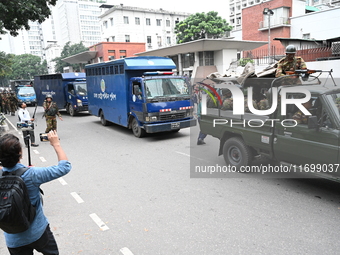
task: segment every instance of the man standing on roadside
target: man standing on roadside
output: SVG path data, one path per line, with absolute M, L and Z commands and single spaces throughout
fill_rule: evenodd
M 26 147 L 28 147 L 29 143 L 29 140 L 31 140 L 31 146 L 36 147 L 40 146 L 39 145 L 35 143 L 34 126 L 34 118 L 31 118 L 30 115 L 29 111 L 27 110 L 27 106 L 23 101 L 20 105 L 19 103 L 20 110 L 19 108 L 18 114 L 19 120 L 21 123 L 30 124 L 31 127 L 27 128 L 24 128 L 22 131 Z
M 44 115 L 46 119 L 46 123 L 47 127 L 46 128 L 45 133 L 47 133 L 52 130 L 57 130 L 57 123 L 56 116 L 57 116 L 61 119 L 59 120 L 63 120 L 59 111 L 58 107 L 56 103 L 52 101 L 52 95 L 47 95 L 45 100 L 43 104 L 44 111 L 45 111 Z

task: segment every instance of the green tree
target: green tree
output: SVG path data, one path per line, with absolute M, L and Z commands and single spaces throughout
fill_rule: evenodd
M 15 55 L 11 54 L 6 54 L 5 52 L 1 51 L 0 54 L 0 86 L 6 86 L 9 84 L 9 80 L 8 78 L 12 73 L 12 67 L 13 59 Z
M 10 79 L 31 79 L 36 75 L 41 75 L 46 74 L 48 73 L 47 64 L 46 60 L 42 61 L 40 57 L 30 54 L 23 54 L 21 55 L 16 55 L 13 59 L 12 70 L 12 74 L 10 75 Z
M 37 21 L 41 24 L 51 13 L 50 9 L 48 5 L 55 5 L 57 0 L 23 0 L 25 1 L 2 0 L 0 3 L 0 34 L 4 34 L 8 33 L 4 30 L 8 30 L 12 36 L 17 36 L 18 32 L 17 31 L 23 28 L 29 31 L 30 27 L 28 24 L 29 21 Z
M 181 43 L 207 38 L 220 38 L 226 34 L 227 32 L 232 30 L 232 26 L 229 26 L 225 19 L 223 19 L 219 16 L 217 12 L 211 11 L 207 13 L 197 13 L 190 16 L 186 19 L 176 24 L 175 28 L 175 32 L 177 36 L 177 43 Z
M 84 46 L 83 42 L 79 42 L 81 43 L 71 45 L 71 42 L 68 42 L 64 47 L 61 53 L 61 56 L 54 59 L 52 61 L 56 62 L 55 71 L 57 73 L 63 73 L 63 68 L 65 67 L 72 66 L 74 71 L 81 71 L 83 68 L 82 64 L 70 64 L 62 60 L 63 59 L 67 57 L 69 57 L 88 50 L 88 48 Z

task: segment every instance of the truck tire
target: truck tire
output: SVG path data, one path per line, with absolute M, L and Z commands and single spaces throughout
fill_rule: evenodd
M 70 116 L 75 116 L 76 114 L 76 112 L 71 104 L 69 104 L 68 107 L 68 112 Z
M 104 126 L 108 126 L 108 122 L 105 118 L 103 111 L 101 111 L 100 114 L 100 120 L 102 125 Z
M 132 130 L 132 131 L 134 135 L 135 136 L 139 138 L 144 137 L 146 133 L 146 131 L 140 127 L 136 118 L 133 118 L 131 126 Z
M 253 158 L 252 153 L 250 149 L 244 142 L 241 138 L 237 137 L 233 137 L 228 139 L 225 143 L 223 147 L 223 153 L 224 159 L 227 165 L 234 166 L 235 166 L 237 170 L 239 170 L 241 166 L 247 166 L 251 164 Z

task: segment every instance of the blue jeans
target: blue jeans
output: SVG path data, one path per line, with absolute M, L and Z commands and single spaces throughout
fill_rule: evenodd
M 23 246 L 15 248 L 11 248 L 7 247 L 11 255 L 33 255 L 33 251 L 34 249 L 41 253 L 45 255 L 57 255 L 59 254 L 58 247 L 52 232 L 51 231 L 49 225 L 48 225 L 45 230 L 45 231 L 41 237 L 36 241 L 30 244 Z
M 199 134 L 198 139 L 200 140 L 204 140 L 206 138 L 207 134 L 205 134 L 200 131 Z M 198 116 L 198 121 L 200 124 L 200 119 Z

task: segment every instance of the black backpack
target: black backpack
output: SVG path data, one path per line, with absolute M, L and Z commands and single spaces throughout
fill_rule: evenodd
M 26 185 L 21 177 L 22 174 L 28 170 L 28 167 L 22 168 L 12 172 L 6 172 L 2 171 L 2 175 L 0 177 L 0 228 L 7 233 L 13 234 L 14 233 L 19 233 L 27 230 L 33 221 L 36 214 L 36 209 L 31 203 L 28 193 Z

